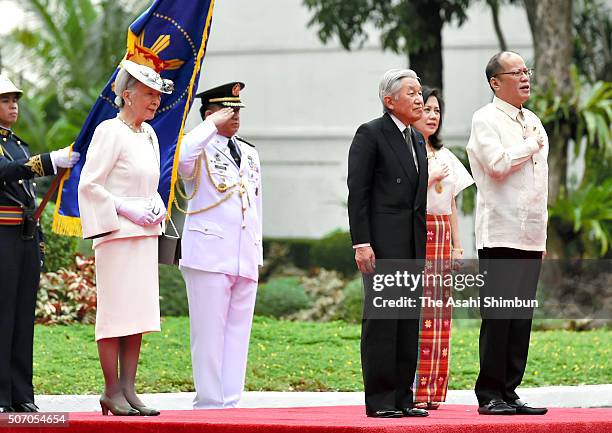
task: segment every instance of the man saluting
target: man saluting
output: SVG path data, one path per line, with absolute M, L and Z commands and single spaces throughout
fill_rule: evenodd
M 200 111 L 203 121 L 185 136 L 181 145 L 179 172 L 183 179 L 187 190 L 188 208 L 183 234 L 180 266 L 187 288 L 189 305 L 193 375 L 196 392 L 194 408 L 200 409 L 235 407 L 240 399 L 244 386 L 249 340 L 258 280 L 258 268 L 263 262 L 262 243 L 262 211 L 261 172 L 258 154 L 254 147 L 236 135 L 240 125 L 240 111 L 244 106 L 240 98 L 240 92 L 245 86 L 240 82 L 232 82 L 195 95 L 203 100 Z

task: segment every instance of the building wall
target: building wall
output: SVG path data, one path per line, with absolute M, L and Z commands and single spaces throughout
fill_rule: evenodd
M 307 27 L 311 15 L 300 0 L 218 0 L 215 5 L 213 24 L 199 87 L 200 91 L 233 80 L 245 81 L 246 87 L 241 95 L 247 106 L 242 112 L 241 135 L 256 145 L 262 159 L 264 206 L 264 235 L 278 237 L 320 237 L 337 228 L 347 229 L 346 200 L 346 159 L 352 137 L 358 125 L 382 114 L 377 92 L 380 77 L 387 69 L 409 66 L 405 56 L 381 52 L 377 31 L 371 31 L 369 41 L 359 50 L 347 52 L 337 43 L 321 44 L 316 34 L 316 27 Z M 446 112 L 443 134 L 448 146 L 465 146 L 469 135 L 472 112 L 492 99 L 484 75 L 484 65 L 498 49 L 489 9 L 484 4 L 478 3 L 469 9 L 469 19 L 461 28 L 446 26 L 443 35 L 444 84 Z M 521 53 L 527 60 L 532 55 L 531 37 L 524 9 L 508 6 L 501 10 L 501 22 L 509 47 Z M 462 239 L 469 255 L 473 254 L 473 219 L 468 216 L 461 218 Z M 187 130 L 199 122 L 198 101 L 190 114 Z

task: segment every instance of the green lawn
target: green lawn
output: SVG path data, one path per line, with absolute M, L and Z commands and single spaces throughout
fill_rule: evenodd
M 333 390 L 350 391 L 362 391 L 359 351 L 359 326 L 342 323 L 317 323 L 289 322 L 257 317 L 253 326 L 246 386 L 248 390 L 303 391 Z M 612 330 L 596 330 L 587 332 L 553 331 L 537 331 L 533 333 L 528 367 L 522 386 L 571 385 L 609 383 L 612 377 L 611 347 Z M 98 362 L 93 326 L 87 325 L 67 326 L 37 326 L 35 339 L 34 382 L 37 394 L 96 394 L 101 392 L 103 384 Z M 163 392 L 192 391 L 188 317 L 168 317 L 163 319 L 162 332 L 145 335 L 138 377 L 139 392 Z M 469 389 L 473 387 L 478 368 L 478 329 L 473 326 L 462 326 L 453 328 L 450 389 Z

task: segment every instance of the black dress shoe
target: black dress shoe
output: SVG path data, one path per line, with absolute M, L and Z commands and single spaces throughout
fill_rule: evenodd
M 519 399 L 518 399 L 511 402 L 507 402 L 508 405 L 516 410 L 516 414 L 523 415 L 543 415 L 547 413 L 547 408 L 541 408 L 531 407 L 527 405 L 528 404 L 523 402 Z
M 366 414 L 368 417 L 383 418 L 401 418 L 402 416 L 402 412 L 398 410 L 370 410 L 366 409 Z
M 491 400 L 488 404 L 483 405 L 478 408 L 478 413 L 484 415 L 513 415 L 517 413 L 516 408 L 512 407 L 502 400 Z
M 427 417 L 429 414 L 427 410 L 422 409 L 413 407 L 414 408 L 404 408 L 402 409 L 402 413 L 404 417 Z
M 25 403 L 20 403 L 13 406 L 15 412 L 39 412 L 39 408 L 33 403 L 29 402 L 23 402 Z
M 9 406 L 0 406 L 0 413 L 9 413 L 14 412 L 13 408 Z

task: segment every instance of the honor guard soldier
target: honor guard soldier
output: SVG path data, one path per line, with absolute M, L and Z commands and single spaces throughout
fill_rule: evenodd
M 240 399 L 244 386 L 248 349 L 258 278 L 258 267 L 263 264 L 262 240 L 262 198 L 260 161 L 255 147 L 236 135 L 240 125 L 240 110 L 244 107 L 239 95 L 245 84 L 239 82 L 232 82 L 196 95 L 202 100 L 201 114 L 203 121 L 183 138 L 180 150 L 179 173 L 184 181 L 188 203 L 182 241 L 182 256 L 180 267 L 187 286 L 190 318 L 192 365 L 196 395 L 194 402 L 194 409 L 235 407 Z
M 34 403 L 32 376 L 33 337 L 36 299 L 42 262 L 42 232 L 34 217 L 35 207 L 35 185 L 30 179 L 54 174 L 59 167 L 70 168 L 79 160 L 79 153 L 70 151 L 70 147 L 48 153 L 31 156 L 28 145 L 12 132 L 11 128 L 18 119 L 18 101 L 23 92 L 4 76 L 0 77 L 0 288 L 0 412 L 37 412 L 38 408 Z

